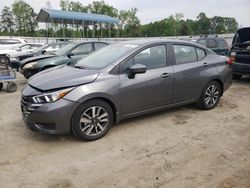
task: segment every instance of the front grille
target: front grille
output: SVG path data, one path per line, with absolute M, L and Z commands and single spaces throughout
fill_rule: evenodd
M 27 96 L 29 97 L 25 96 L 22 96 L 21 103 L 21 107 L 23 118 L 26 120 L 33 111 L 37 109 L 40 105 L 38 104 L 34 104 L 32 98 L 33 97 Z

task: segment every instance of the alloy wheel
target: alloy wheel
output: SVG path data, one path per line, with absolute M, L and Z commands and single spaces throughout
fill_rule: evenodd
M 109 122 L 108 113 L 103 107 L 98 106 L 94 106 L 92 107 L 91 107 L 86 110 L 85 110 L 80 119 L 80 130 L 85 134 L 88 136 L 95 136 L 101 134 L 105 129 Z
M 211 106 L 215 105 L 217 102 L 219 98 L 220 92 L 219 93 L 219 89 L 216 85 L 212 84 L 214 85 L 210 85 L 206 90 L 205 95 L 205 101 L 206 105 Z

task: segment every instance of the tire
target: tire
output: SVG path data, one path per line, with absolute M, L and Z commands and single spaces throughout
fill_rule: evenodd
M 3 87 L 3 83 L 0 83 L 0 91 L 1 91 Z
M 10 62 L 9 56 L 8 58 L 6 55 L 0 55 L 0 64 L 8 65 Z
M 10 93 L 15 92 L 17 90 L 17 86 L 15 82 L 9 82 L 7 85 L 6 91 Z
M 72 119 L 72 124 L 71 126 L 73 134 L 78 138 L 84 141 L 93 141 L 102 138 L 109 131 L 113 124 L 114 114 L 113 116 L 113 111 L 110 105 L 104 101 L 103 100 L 95 99 L 97 100 L 93 100 L 87 101 L 88 102 L 82 104 L 75 112 Z M 95 115 L 92 114 L 94 113 Z
M 235 75 L 234 73 L 233 78 L 233 79 L 238 80 L 242 78 L 242 75 Z
M 222 94 L 222 90 L 221 86 L 218 82 L 214 81 L 212 81 L 208 83 L 203 90 L 199 100 L 197 104 L 200 109 L 205 110 L 209 110 L 214 108 L 219 102 L 220 98 Z

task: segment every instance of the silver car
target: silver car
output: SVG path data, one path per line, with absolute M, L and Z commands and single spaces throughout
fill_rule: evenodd
M 231 62 L 227 57 L 218 55 L 206 48 L 195 43 L 175 40 L 137 40 L 111 45 L 91 54 L 74 65 L 69 65 L 59 66 L 39 73 L 28 81 L 28 84 L 22 92 L 22 99 L 21 104 L 23 119 L 30 129 L 43 133 L 58 134 L 72 133 L 80 139 L 89 141 L 98 139 L 104 136 L 114 124 L 124 119 L 161 110 L 193 103 L 197 103 L 199 108 L 207 110 L 214 108 L 218 103 L 221 97 L 231 84 L 232 80 L 232 71 Z

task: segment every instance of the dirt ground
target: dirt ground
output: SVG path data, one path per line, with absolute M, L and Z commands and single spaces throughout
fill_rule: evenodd
M 9 94 L 4 91 L 0 91 L 0 187 L 6 188 L 13 187 L 23 188 L 36 187 L 41 188 L 102 187 L 177 187 L 236 188 L 250 188 L 250 78 L 245 78 L 239 81 L 235 81 L 229 90 L 223 96 L 217 108 L 210 111 L 201 111 L 192 106 L 188 106 L 127 120 L 112 128 L 110 132 L 102 139 L 94 142 L 80 142 L 72 136 L 51 136 L 38 134 L 27 129 L 21 118 L 19 103 L 20 99 L 20 90 L 25 86 L 25 81 L 20 75 L 17 81 L 19 91 Z

